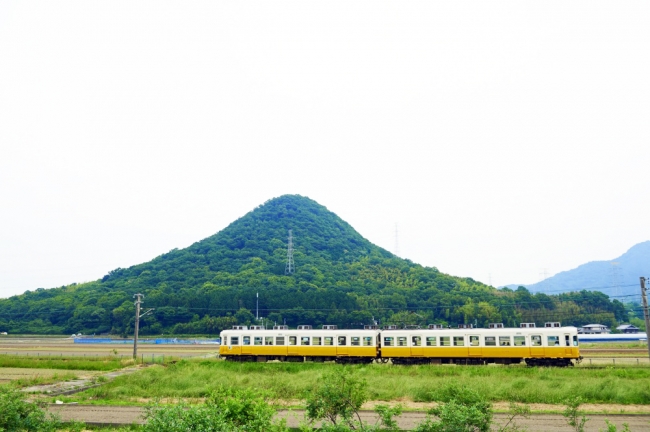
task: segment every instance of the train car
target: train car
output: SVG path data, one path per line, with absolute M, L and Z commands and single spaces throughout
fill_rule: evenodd
M 381 332 L 381 341 L 380 356 L 385 362 L 389 360 L 394 364 L 427 364 L 431 363 L 480 364 L 496 363 L 505 364 L 521 363 L 523 359 L 529 366 L 566 366 L 573 365 L 572 360 L 580 360 L 578 333 L 575 327 L 558 327 L 549 328 L 486 328 L 443 329 L 385 330 Z
M 328 361 L 335 361 L 339 363 L 370 363 L 378 357 L 379 343 L 379 330 L 339 330 L 330 325 L 328 329 L 314 330 L 307 326 L 294 330 L 281 326 L 269 330 L 256 327 L 249 328 L 237 326 L 231 330 L 226 330 L 221 333 L 221 339 L 220 356 L 231 361 L 253 361 L 264 362 L 272 360 L 300 362 L 307 360 L 319 362 Z

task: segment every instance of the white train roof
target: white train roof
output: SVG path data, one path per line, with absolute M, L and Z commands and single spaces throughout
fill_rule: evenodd
M 360 336 L 371 336 L 379 334 L 380 330 L 366 330 L 362 329 L 354 330 L 347 329 L 329 330 L 312 329 L 310 330 L 284 329 L 280 330 L 253 330 L 249 329 L 245 330 L 233 329 L 221 331 L 221 334 L 228 335 L 235 335 L 242 334 L 248 336 L 281 336 L 285 335 L 298 336 L 345 336 L 349 335 Z
M 454 328 L 448 329 L 411 329 L 389 330 L 342 329 L 332 330 L 311 329 L 307 330 L 289 329 L 280 329 L 276 330 L 268 329 L 264 330 L 250 329 L 243 330 L 237 329 L 222 330 L 221 334 L 225 335 L 280 336 L 288 335 L 293 336 L 345 336 L 349 335 L 360 336 L 372 336 L 380 333 L 384 336 L 425 335 L 467 335 L 476 334 L 483 335 L 487 334 L 491 335 L 508 334 L 547 334 L 570 333 L 577 333 L 577 327 L 566 326 L 568 327 L 551 327 L 521 328 L 517 327 L 505 328 L 483 328 L 461 329 Z

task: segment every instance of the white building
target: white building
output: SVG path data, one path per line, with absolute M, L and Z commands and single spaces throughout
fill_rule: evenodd
M 578 329 L 578 333 L 581 334 L 608 334 L 611 332 L 609 328 L 607 326 L 599 324 L 590 324 L 582 327 Z

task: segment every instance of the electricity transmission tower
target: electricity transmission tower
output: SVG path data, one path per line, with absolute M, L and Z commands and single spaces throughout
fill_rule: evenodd
M 288 244 L 287 259 L 285 269 L 285 275 L 293 274 L 294 272 L 293 248 L 293 243 L 292 230 L 289 230 Z

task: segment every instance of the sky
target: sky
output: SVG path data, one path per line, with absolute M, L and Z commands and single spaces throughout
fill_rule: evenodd
M 184 248 L 219 231 L 267 200 L 287 193 L 308 196 L 333 211 L 373 243 L 420 264 L 494 285 L 534 282 L 589 261 L 615 259 L 635 244 L 650 239 L 650 24 L 650 4 L 646 1 L 493 1 L 327 1 L 168 2 L 162 1 L 4 1 L 0 2 L 0 298 L 39 288 L 96 280 L 112 269 L 143 263 L 174 248 Z

